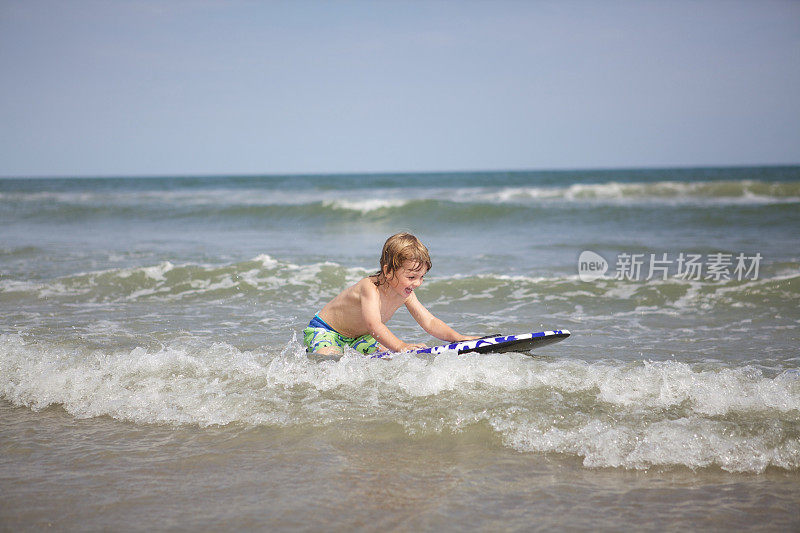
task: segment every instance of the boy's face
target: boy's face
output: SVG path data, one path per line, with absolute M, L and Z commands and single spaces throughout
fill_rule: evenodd
M 399 294 L 406 298 L 410 296 L 416 288 L 420 286 L 424 280 L 424 276 L 427 271 L 427 267 L 410 261 L 405 261 L 401 267 L 387 277 L 387 282 L 389 286 Z

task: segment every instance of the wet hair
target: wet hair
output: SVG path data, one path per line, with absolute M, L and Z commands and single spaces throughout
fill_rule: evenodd
M 375 285 L 379 286 L 396 271 L 403 267 L 405 262 L 410 260 L 414 265 L 411 270 L 419 270 L 425 267 L 430 270 L 432 265 L 428 249 L 413 235 L 409 233 L 398 233 L 388 238 L 383 247 L 380 259 L 380 270 L 373 276 Z

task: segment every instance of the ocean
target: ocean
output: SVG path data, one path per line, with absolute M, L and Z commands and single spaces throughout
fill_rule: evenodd
M 0 530 L 399 530 L 732 530 L 800 530 L 800 166 L 780 167 L 347 175 L 17 179 L 0 181 Z M 568 329 L 572 337 L 531 354 L 402 355 L 383 361 L 348 352 L 336 361 L 306 356 L 300 332 L 323 305 L 344 288 L 377 270 L 381 246 L 388 235 L 409 230 L 428 246 L 434 264 L 416 295 L 425 306 L 459 331 L 478 335 Z M 387 325 L 403 340 L 436 344 L 402 308 Z

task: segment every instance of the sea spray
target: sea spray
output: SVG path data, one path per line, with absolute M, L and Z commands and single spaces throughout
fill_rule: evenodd
M 154 352 L 139 347 L 129 351 L 72 350 L 26 339 L 20 335 L 1 335 L 0 340 L 0 391 L 6 400 L 38 410 L 57 404 L 78 418 L 105 416 L 136 423 L 208 426 L 238 424 L 286 427 L 377 423 L 400 424 L 409 435 L 469 431 L 486 424 L 505 445 L 522 452 L 554 452 L 580 456 L 586 466 L 642 469 L 654 466 L 720 467 L 729 471 L 762 472 L 768 465 L 795 472 L 800 466 L 800 378 L 787 371 L 771 378 L 751 367 L 731 367 L 710 363 L 698 364 L 607 361 L 589 363 L 558 358 L 534 359 L 518 354 L 464 355 L 446 354 L 431 358 L 399 356 L 390 361 L 371 360 L 349 353 L 337 361 L 314 362 L 294 340 L 280 353 L 243 352 L 227 344 L 196 341 L 165 346 Z

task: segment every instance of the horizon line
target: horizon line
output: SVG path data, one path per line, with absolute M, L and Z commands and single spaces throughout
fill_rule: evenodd
M 397 176 L 429 174 L 434 175 L 466 174 L 535 173 L 588 172 L 668 170 L 752 169 L 761 168 L 787 168 L 800 167 L 800 163 L 767 163 L 765 164 L 726 164 L 718 165 L 704 164 L 700 165 L 636 166 L 562 167 L 532 169 L 528 168 L 454 170 L 385 171 L 345 171 L 323 172 L 267 172 L 263 173 L 247 172 L 229 172 L 194 174 L 190 173 L 138 174 L 96 174 L 78 175 L 74 174 L 14 175 L 0 175 L 0 180 L 48 179 L 158 179 L 219 178 L 260 178 L 311 177 Z

